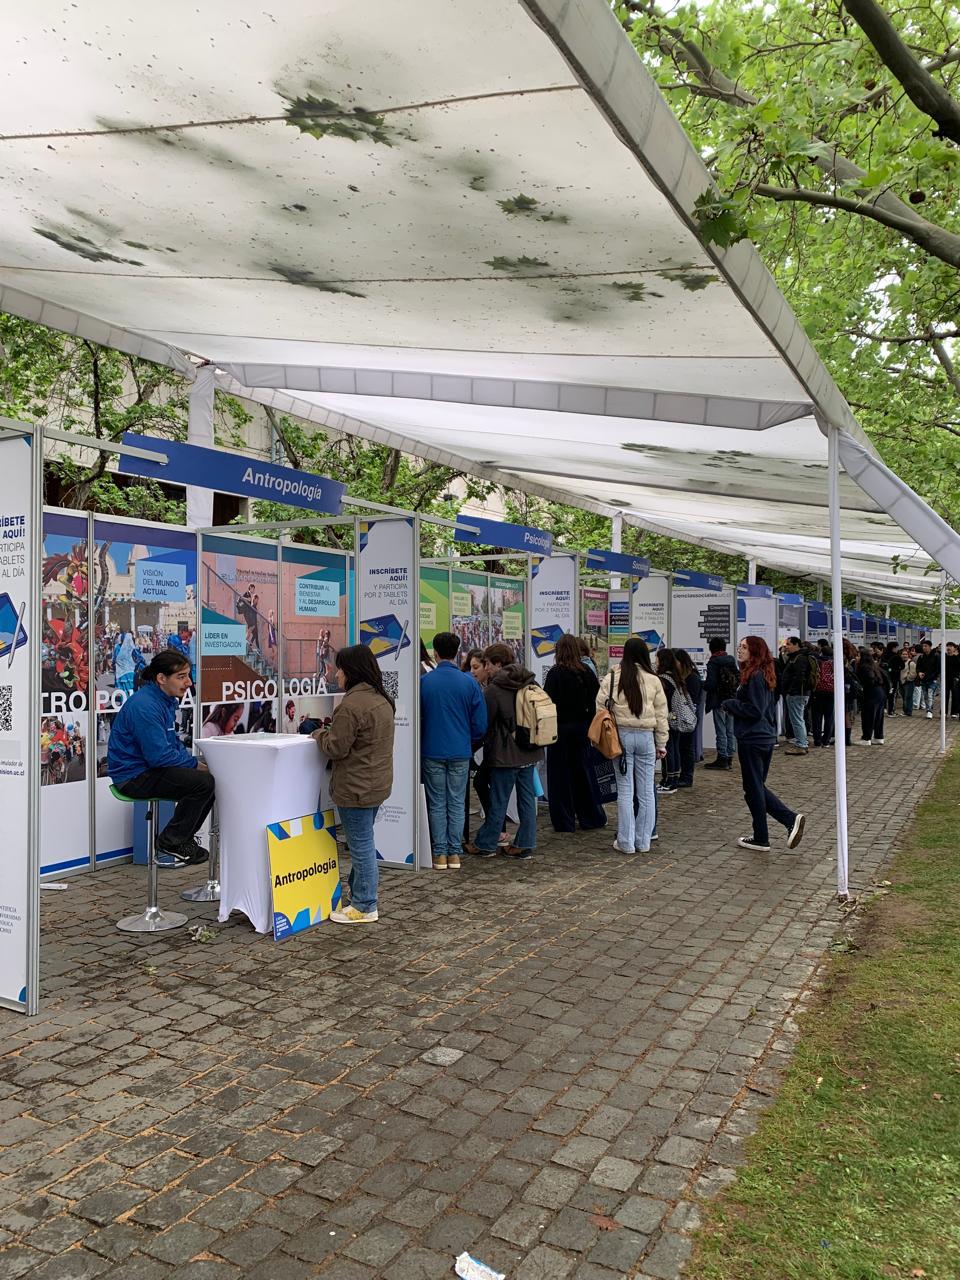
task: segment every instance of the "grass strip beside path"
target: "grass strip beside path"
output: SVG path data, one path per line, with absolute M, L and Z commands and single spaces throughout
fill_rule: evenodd
M 783 1087 L 747 1147 L 747 1160 L 734 1185 L 704 1208 L 704 1223 L 685 1274 L 691 1280 L 940 1280 L 960 1278 L 960 752 L 952 753 L 906 833 L 890 874 L 893 887 L 860 910 L 849 928 L 858 949 L 832 956 L 822 1000 L 800 1019 L 802 1032 Z

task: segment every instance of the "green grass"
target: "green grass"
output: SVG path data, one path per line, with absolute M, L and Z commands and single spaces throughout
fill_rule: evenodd
M 685 1275 L 692 1280 L 876 1280 L 926 1275 L 927 1280 L 956 1280 L 960 1275 L 960 753 L 947 761 L 904 838 L 890 875 L 894 887 L 858 912 L 851 930 L 859 949 L 832 956 L 826 987 L 817 1007 L 801 1019 L 802 1033 L 783 1088 L 747 1146 L 747 1162 L 725 1194 L 704 1206 L 704 1224 Z

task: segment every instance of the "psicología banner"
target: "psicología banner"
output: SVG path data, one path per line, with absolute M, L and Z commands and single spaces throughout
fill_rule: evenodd
M 377 855 L 383 862 L 413 866 L 416 854 L 416 806 L 418 801 L 419 765 L 414 720 L 419 697 L 419 583 L 416 523 L 413 518 L 400 517 L 360 522 L 357 567 L 360 642 L 368 646 L 379 662 L 386 689 L 396 702 L 393 789 L 389 799 L 381 805 L 375 829 Z

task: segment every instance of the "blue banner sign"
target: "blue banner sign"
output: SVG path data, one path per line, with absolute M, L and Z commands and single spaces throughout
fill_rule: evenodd
M 724 586 L 723 578 L 718 575 L 705 574 L 686 570 L 676 570 L 673 575 L 673 586 L 678 587 L 687 587 L 720 592 Z
M 514 549 L 540 555 L 549 555 L 552 550 L 552 534 L 538 529 L 480 518 L 470 515 L 458 515 L 454 537 L 456 541 L 507 549 Z M 468 526 L 480 532 L 474 533 L 462 526 Z
M 190 485 L 293 506 L 324 514 L 340 514 L 345 485 L 328 478 L 277 465 L 225 450 L 203 447 L 125 432 L 122 444 L 154 450 L 167 456 L 167 464 L 120 454 L 117 470 L 122 474 L 140 476 L 178 485 Z
M 763 598 L 771 598 L 773 594 L 772 587 L 765 584 L 754 584 L 738 584 L 737 589 L 737 594 L 744 597 Z
M 650 570 L 650 562 L 647 558 L 598 549 L 590 549 L 587 553 L 586 566 L 588 570 L 597 570 L 639 578 L 648 577 Z
M 799 594 L 785 593 L 779 593 L 778 598 L 782 604 L 794 606 L 801 606 L 805 604 L 805 597 Z

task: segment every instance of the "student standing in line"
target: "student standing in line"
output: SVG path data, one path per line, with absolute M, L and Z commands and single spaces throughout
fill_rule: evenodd
M 696 757 L 696 730 L 700 722 L 699 708 L 702 689 L 702 680 L 687 651 L 679 648 L 673 650 L 683 687 L 691 700 L 697 719 L 697 724 L 693 729 L 679 732 L 678 741 L 680 764 L 680 773 L 676 784 L 680 788 L 689 788 L 693 786 Z
M 905 646 L 902 652 L 904 664 L 901 674 L 900 689 L 903 715 L 912 717 L 914 709 L 914 702 L 917 677 L 917 667 L 913 647 Z
M 904 667 L 904 661 L 901 655 L 899 647 L 895 641 L 889 641 L 883 650 L 878 660 L 878 664 L 886 674 L 889 685 L 886 707 L 887 715 L 896 716 L 896 698 Z
M 805 816 L 790 809 L 765 785 L 777 739 L 776 716 L 776 677 L 773 658 L 765 641 L 758 636 L 747 636 L 739 643 L 737 655 L 740 666 L 740 684 L 735 697 L 724 704 L 724 708 L 733 716 L 745 799 L 753 821 L 753 835 L 740 837 L 737 843 L 747 850 L 769 852 L 770 846 L 767 818 L 769 814 L 788 831 L 787 847 L 793 850 L 799 843 L 804 832 Z
M 482 740 L 487 728 L 486 706 L 480 686 L 471 676 L 459 670 L 455 662 L 461 641 L 454 633 L 442 632 L 433 637 L 433 648 L 438 664 L 420 677 L 422 774 L 425 788 L 434 870 L 459 869 L 470 761 L 476 744 Z
M 933 650 L 930 641 L 925 639 L 920 642 L 920 653 L 916 660 L 917 678 L 920 690 L 920 709 L 925 712 L 927 719 L 933 719 L 933 708 L 939 681 L 940 669 L 940 653 Z
M 331 912 L 332 922 L 351 925 L 378 921 L 378 864 L 373 828 L 380 805 L 387 800 L 393 788 L 394 702 L 387 694 L 377 660 L 368 647 L 359 644 L 341 649 L 336 656 L 336 666 L 341 675 L 346 693 L 334 711 L 330 725 L 311 734 L 321 751 L 332 760 L 331 798 L 337 807 L 351 857 L 349 884 L 351 902 Z
M 573 634 L 565 634 L 557 641 L 555 663 L 546 674 L 544 688 L 557 707 L 558 741 L 546 749 L 548 803 L 552 825 L 556 832 L 574 832 L 579 822 L 580 830 L 594 830 L 606 826 L 606 814 L 595 798 L 589 775 L 589 746 L 587 732 L 594 715 L 599 683 L 595 672 L 589 669 L 581 657 L 581 641 Z
M 731 770 L 736 748 L 733 719 L 723 708 L 723 703 L 735 695 L 739 680 L 739 672 L 735 658 L 727 652 L 727 641 L 721 637 L 714 637 L 709 642 L 710 658 L 707 665 L 704 687 L 706 694 L 706 711 L 713 714 L 716 739 L 716 758 L 703 767 L 713 770 Z
M 668 721 L 683 682 L 673 649 L 663 648 L 656 653 L 656 673 L 662 684 L 668 708 Z M 663 767 L 662 783 L 658 789 L 659 795 L 674 795 L 678 787 L 681 766 L 679 729 L 670 725 Z
M 856 743 L 861 746 L 884 745 L 884 709 L 886 704 L 888 689 L 888 679 L 886 673 L 875 661 L 872 650 L 862 646 L 859 651 L 859 661 L 857 665 L 857 676 L 861 690 L 861 736 Z
M 626 640 L 621 665 L 606 675 L 597 695 L 596 708 L 601 711 L 610 703 L 625 758 L 626 770 L 621 772 L 618 760 L 616 770 L 618 817 L 618 832 L 614 847 L 619 853 L 649 853 L 656 823 L 655 761 L 665 757 L 669 732 L 666 695 L 662 683 L 653 673 L 648 646 L 638 636 Z
M 815 747 L 828 747 L 834 742 L 834 687 L 835 673 L 832 648 L 827 641 L 820 641 L 818 645 L 818 673 L 816 686 L 811 697 L 811 711 L 813 739 Z
M 960 652 L 957 645 L 951 641 L 946 643 L 946 686 L 943 696 L 947 699 L 946 706 L 946 714 L 954 718 L 960 718 L 960 712 L 957 707 L 960 703 L 960 688 L 957 683 L 960 678 Z

